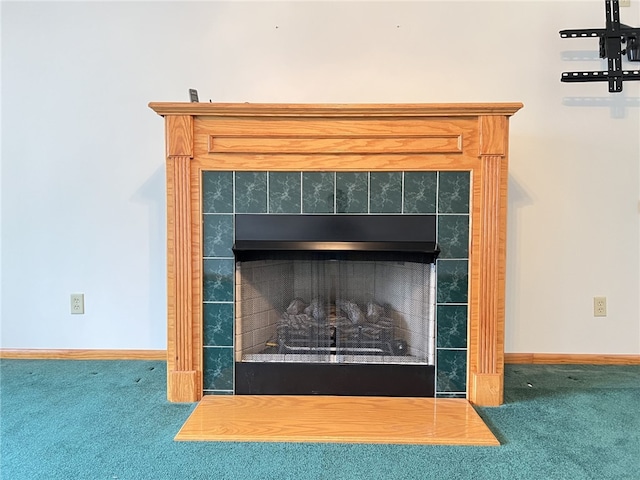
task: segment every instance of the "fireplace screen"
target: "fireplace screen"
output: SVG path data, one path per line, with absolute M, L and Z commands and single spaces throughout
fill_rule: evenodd
M 434 328 L 435 292 L 433 263 L 380 260 L 372 253 L 369 259 L 361 259 L 314 257 L 313 253 L 307 253 L 306 258 L 286 259 L 266 259 L 236 262 L 236 362 L 266 362 L 419 364 L 434 365 Z

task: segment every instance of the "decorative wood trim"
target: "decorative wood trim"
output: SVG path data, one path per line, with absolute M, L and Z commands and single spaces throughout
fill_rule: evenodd
M 501 241 L 505 236 L 502 231 L 503 223 L 503 216 L 506 212 L 501 193 L 502 188 L 501 169 L 502 158 L 498 156 L 488 156 L 483 159 L 482 169 L 481 200 L 481 242 L 484 246 L 480 264 L 480 304 L 479 331 L 482 356 L 478 362 L 478 373 L 485 374 L 494 374 L 499 372 L 500 368 L 497 350 L 498 331 L 499 325 L 503 318 L 502 301 L 504 297 L 504 256 L 501 250 Z
M 167 396 L 169 401 L 176 402 L 194 402 L 199 401 L 202 397 L 202 387 L 199 381 L 200 376 L 197 371 L 194 370 L 190 371 L 176 371 L 168 372 L 168 391 Z
M 174 335 L 177 341 L 172 352 L 175 360 L 175 369 L 181 371 L 191 371 L 193 364 L 192 337 L 191 333 L 193 320 L 191 299 L 192 285 L 192 253 L 190 189 L 190 158 L 181 156 L 168 159 L 171 165 L 174 189 L 173 196 L 175 202 L 173 223 L 175 234 L 175 241 L 169 258 L 173 259 L 171 270 L 174 274 L 174 289 L 172 293 L 175 298 L 175 313 L 176 321 Z
M 66 360 L 166 360 L 167 356 L 166 350 L 96 350 L 74 349 L 0 349 L 0 359 L 23 359 Z
M 167 351 L 168 367 L 168 400 L 178 402 L 199 400 L 202 394 L 201 377 L 199 373 L 199 336 L 194 334 L 193 289 L 193 278 L 191 180 L 191 163 L 193 155 L 193 116 L 180 115 L 165 117 L 167 160 L 167 245 L 168 347 Z
M 431 117 L 396 118 L 376 117 L 370 112 L 366 117 L 353 118 L 317 117 L 266 119 L 262 117 L 239 116 L 235 117 L 217 116 L 196 117 L 194 124 L 194 163 L 204 170 L 247 171 L 286 171 L 315 170 L 338 171 L 403 171 L 419 170 L 427 165 L 429 170 L 471 170 L 479 163 L 475 153 L 478 149 L 478 123 L 476 118 L 462 117 L 445 118 Z M 430 139 L 420 149 L 416 149 L 415 139 Z M 215 147 L 220 138 L 224 142 Z M 248 139 L 257 140 L 250 144 Z M 386 145 L 383 149 L 380 142 Z
M 469 379 L 471 391 L 475 392 L 475 399 L 471 402 L 481 406 L 497 406 L 503 404 L 503 385 L 504 379 L 503 374 L 499 373 L 489 374 L 480 374 L 472 372 Z
M 505 298 L 507 190 L 508 172 L 507 167 L 508 121 L 507 117 L 479 117 L 479 153 L 481 164 L 479 179 L 474 179 L 474 190 L 479 189 L 479 206 L 475 207 L 473 219 L 480 224 L 474 226 L 472 251 L 470 255 L 472 278 L 470 308 L 475 311 L 470 315 L 469 387 L 468 385 L 469 400 L 477 405 L 492 406 L 501 404 L 503 397 L 502 379 L 504 370 L 504 308 Z
M 166 141 L 167 157 L 180 156 L 193 157 L 193 117 L 186 115 L 181 116 L 168 116 L 165 118 L 166 132 L 167 132 Z
M 296 117 L 372 117 L 383 117 L 448 116 L 513 115 L 522 107 L 523 103 L 448 103 L 426 104 L 285 104 L 219 103 L 151 102 L 148 106 L 161 116 L 169 115 L 226 116 L 246 116 L 255 117 L 259 116 Z
M 564 354 L 534 353 L 505 353 L 505 363 L 510 364 L 583 364 L 606 365 L 640 365 L 640 354 Z
M 298 137 L 279 136 L 248 137 L 238 136 L 222 136 L 210 135 L 208 153 L 253 153 L 262 154 L 269 153 L 292 154 L 377 154 L 461 153 L 461 139 L 459 134 L 437 136 L 433 135 L 392 137 L 372 136 L 346 136 L 342 137 L 336 136 L 326 138 L 297 136 Z
M 497 116 L 480 116 L 479 121 L 480 155 L 494 155 L 503 157 L 507 154 L 508 136 L 508 118 Z
M 224 104 L 202 103 L 149 103 L 150 108 L 166 118 L 167 157 L 168 275 L 168 393 L 170 401 L 193 401 L 202 397 L 202 337 L 201 208 L 200 173 L 204 170 L 232 171 L 309 170 L 334 171 L 469 171 L 472 179 L 471 244 L 469 259 L 469 336 L 468 399 L 479 405 L 498 405 L 502 400 L 502 382 L 504 355 L 504 308 L 508 127 L 508 117 L 521 108 L 522 103 L 462 104 Z M 417 145 L 415 139 L 431 137 L 428 143 Z M 344 147 L 350 143 L 356 146 L 355 150 Z
M 473 171 L 477 164 L 477 159 L 473 160 L 454 154 L 445 154 L 436 156 L 421 154 L 403 154 L 393 155 L 379 154 L 374 156 L 365 154 L 358 155 L 346 154 L 324 155 L 303 155 L 293 154 L 285 155 L 231 154 L 211 154 L 205 158 L 196 156 L 192 163 L 199 165 L 203 170 L 232 171 L 343 171 L 351 172 L 362 171 L 419 171 L 424 170 L 439 171 Z

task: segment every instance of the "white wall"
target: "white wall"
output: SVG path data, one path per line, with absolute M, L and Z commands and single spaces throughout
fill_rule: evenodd
M 640 225 L 638 216 L 640 184 L 640 82 L 625 82 L 623 94 L 608 94 L 606 84 L 562 84 L 559 80 L 562 70 L 593 70 L 605 64 L 597 58 L 597 39 L 559 39 L 561 28 L 604 27 L 604 1 L 453 1 L 410 2 L 67 2 L 2 2 L 2 302 L 1 347 L 6 348 L 164 348 L 166 304 L 163 120 L 147 107 L 149 101 L 187 101 L 187 88 L 198 88 L 201 100 L 228 102 L 471 102 L 522 101 L 526 106 L 512 118 L 506 345 L 507 352 L 640 353 Z M 86 315 L 69 315 L 69 293 L 86 293 Z M 592 296 L 608 296 L 608 318 L 592 318 Z M 622 22 L 640 27 L 639 1 L 632 0 L 632 7 L 621 9 Z

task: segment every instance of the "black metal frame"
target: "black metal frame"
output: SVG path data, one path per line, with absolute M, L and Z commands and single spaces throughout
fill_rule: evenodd
M 436 241 L 436 215 L 362 215 L 286 214 L 240 214 L 235 216 L 235 237 L 233 251 L 237 261 L 264 259 L 273 259 L 284 256 L 292 258 L 296 255 L 314 255 L 318 258 L 341 259 L 372 259 L 371 254 L 376 253 L 376 259 L 403 260 L 430 263 L 434 263 L 440 251 Z
M 240 395 L 339 395 L 364 396 L 425 397 L 435 397 L 435 366 L 419 364 L 333 364 L 321 363 L 237 362 L 235 366 L 235 394 Z
M 623 81 L 640 80 L 640 70 L 622 70 L 622 55 L 626 54 L 629 61 L 640 61 L 640 28 L 634 28 L 620 23 L 619 6 L 619 0 L 605 0 L 606 25 L 605 29 L 571 29 L 559 31 L 561 38 L 599 38 L 599 58 L 607 58 L 608 64 L 608 71 L 590 71 L 562 72 L 561 82 L 608 82 L 610 92 L 615 93 L 623 91 Z M 626 48 L 622 47 L 626 43 Z
M 236 262 L 278 259 L 403 261 L 426 263 L 434 263 L 439 253 L 436 237 L 437 215 L 243 214 L 235 215 L 235 236 L 233 250 Z M 435 366 L 421 363 L 370 363 L 241 361 L 235 363 L 235 394 L 266 395 L 343 395 L 433 397 L 435 389 Z M 286 354 L 319 353 L 330 355 L 356 355 L 363 354 L 405 356 L 407 348 L 406 342 L 394 339 L 392 334 L 384 335 L 379 340 L 350 342 L 346 339 L 336 342 L 339 331 L 314 345 L 309 345 L 308 338 L 298 339 L 285 331 L 274 346 L 274 353 Z

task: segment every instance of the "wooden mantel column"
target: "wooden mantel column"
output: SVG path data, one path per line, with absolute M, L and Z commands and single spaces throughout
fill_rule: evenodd
M 198 339 L 200 335 L 194 324 L 192 304 L 192 271 L 192 241 L 191 180 L 191 162 L 193 158 L 193 117 L 188 115 L 169 115 L 165 117 L 166 141 L 167 193 L 167 251 L 168 329 L 167 364 L 168 374 L 167 400 L 174 402 L 193 402 L 199 400 L 202 395 L 200 368 L 200 349 Z
M 505 284 L 507 192 L 508 174 L 507 152 L 508 148 L 508 116 L 479 116 L 479 157 L 481 161 L 480 180 L 473 183 L 480 189 L 480 205 L 476 206 L 479 223 L 474 229 L 474 260 L 477 266 L 476 272 L 477 278 L 476 287 L 478 291 L 472 298 L 483 299 L 470 307 L 476 308 L 477 322 L 471 322 L 471 335 L 470 342 L 474 344 L 470 350 L 469 401 L 484 406 L 497 406 L 503 403 Z

